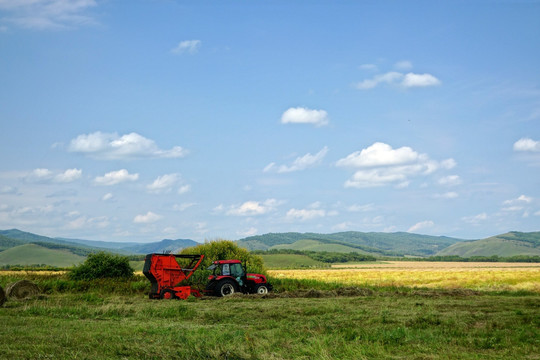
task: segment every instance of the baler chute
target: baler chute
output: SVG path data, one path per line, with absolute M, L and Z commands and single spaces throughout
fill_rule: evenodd
M 202 262 L 204 255 L 187 255 L 157 254 L 153 253 L 146 256 L 143 271 L 144 275 L 151 281 L 151 291 L 149 295 L 150 299 L 171 299 L 173 298 L 186 299 L 191 295 L 198 297 L 201 296 L 200 292 L 188 285 L 178 285 L 189 278 Z M 190 264 L 183 268 L 176 259 L 188 259 Z

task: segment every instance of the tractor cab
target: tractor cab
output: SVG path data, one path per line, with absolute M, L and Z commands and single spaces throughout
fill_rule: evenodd
M 206 288 L 206 292 L 217 296 L 224 296 L 232 294 L 236 292 L 265 294 L 272 289 L 265 276 L 261 274 L 256 274 L 246 273 L 246 269 L 240 260 L 216 260 L 206 269 L 212 271 L 212 275 L 208 277 L 209 282 Z

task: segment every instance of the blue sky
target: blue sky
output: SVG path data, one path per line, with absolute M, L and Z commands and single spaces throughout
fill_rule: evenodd
M 115 241 L 156 241 L 164 238 L 233 239 L 271 232 L 401 231 L 475 239 L 510 231 L 539 231 L 540 225 L 540 3 L 536 1 L 412 1 L 298 1 L 248 2 L 121 1 L 0 0 L 0 229 L 17 228 L 45 235 Z

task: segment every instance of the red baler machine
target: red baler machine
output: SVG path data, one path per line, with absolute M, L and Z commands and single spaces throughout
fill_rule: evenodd
M 151 291 L 149 295 L 150 299 L 170 299 L 175 298 L 182 299 L 186 299 L 191 295 L 198 297 L 202 296 L 198 290 L 186 285 L 177 286 L 182 282 L 190 278 L 193 273 L 202 262 L 204 255 L 187 255 L 157 254 L 153 253 L 146 256 L 143 271 L 144 275 L 151 281 Z M 182 267 L 176 259 L 188 259 L 189 265 Z

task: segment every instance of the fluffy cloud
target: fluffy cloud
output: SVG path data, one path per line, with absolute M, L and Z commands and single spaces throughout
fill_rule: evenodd
M 25 1 L 17 0 L 0 0 L 0 10 L 4 10 L 8 15 L 3 19 L 8 22 L 24 28 L 30 28 L 40 30 L 50 30 L 67 29 L 88 24 L 95 24 L 95 20 L 87 14 L 88 10 L 97 5 L 95 0 L 78 0 L 74 1 L 56 0 L 29 0 Z
M 409 147 L 402 147 L 394 150 L 390 145 L 383 143 L 377 142 L 367 148 L 353 153 L 344 158 L 337 161 L 336 165 L 340 167 L 348 167 L 358 169 L 349 180 L 345 183 L 345 187 L 351 187 L 362 188 L 388 185 L 393 184 L 399 187 L 407 187 L 409 182 L 408 178 L 413 176 L 426 175 L 430 174 L 441 168 L 449 169 L 456 165 L 454 159 L 449 159 L 439 162 L 432 160 L 425 154 L 420 154 Z
M 201 45 L 201 41 L 199 40 L 184 40 L 186 41 L 181 41 L 176 47 L 171 50 L 172 53 L 179 54 L 187 53 L 189 54 L 193 54 L 197 53 Z
M 170 191 L 171 187 L 173 187 L 180 179 L 180 175 L 175 173 L 171 174 L 160 176 L 154 180 L 152 184 L 147 185 L 147 189 L 151 192 L 158 193 L 166 191 Z
M 406 74 L 398 72 L 392 71 L 384 74 L 375 75 L 373 78 L 364 80 L 356 84 L 355 85 L 357 89 L 364 90 L 372 89 L 381 84 L 387 84 L 396 85 L 403 88 L 424 87 L 440 85 L 441 81 L 434 76 L 426 73 L 422 74 L 418 74 L 410 72 Z
M 247 201 L 239 205 L 234 205 L 227 211 L 227 215 L 244 216 L 253 216 L 262 215 L 270 212 L 274 210 L 281 203 L 275 199 L 268 199 L 264 202 L 252 201 Z M 219 207 L 214 210 L 221 211 L 223 207 Z
M 145 214 L 135 216 L 133 220 L 134 223 L 144 223 L 142 224 L 148 223 L 152 223 L 157 221 L 161 219 L 163 217 L 150 211 L 149 211 Z
M 445 192 L 447 193 L 438 194 L 434 195 L 435 198 L 446 199 L 454 199 L 460 196 L 459 195 L 459 194 L 455 192 Z
M 457 175 L 448 175 L 450 176 L 443 177 L 438 180 L 438 182 L 440 185 L 449 186 L 456 186 L 462 183 L 461 178 Z
M 529 138 L 521 138 L 521 139 L 515 142 L 513 146 L 514 151 L 527 152 L 540 152 L 540 141 L 536 141 Z
M 279 173 L 293 172 L 303 170 L 307 168 L 315 166 L 321 163 L 323 159 L 326 155 L 328 151 L 328 147 L 325 146 L 324 148 L 320 150 L 317 154 L 313 155 L 309 153 L 301 157 L 296 158 L 290 166 L 282 165 L 278 167 L 273 163 L 266 166 L 263 171 L 267 172 L 275 170 Z
M 296 220 L 305 221 L 310 220 L 321 217 L 325 217 L 327 212 L 323 209 L 297 209 L 293 208 L 288 211 L 286 215 L 287 219 L 292 220 Z
M 413 67 L 411 62 L 409 61 L 403 60 L 405 61 L 400 61 L 394 64 L 394 66 L 396 69 L 403 70 L 409 70 Z
M 482 222 L 488 219 L 488 215 L 484 212 L 473 216 L 463 217 L 462 218 L 463 221 L 465 222 L 473 225 L 477 225 Z
M 82 174 L 82 170 L 74 168 L 75 169 L 69 169 L 64 172 L 59 174 L 55 176 L 55 180 L 56 182 L 67 183 L 72 182 L 81 178 Z
M 109 172 L 103 176 L 95 177 L 94 181 L 97 185 L 101 185 L 108 186 L 115 185 L 123 182 L 134 181 L 138 180 L 139 174 L 131 174 L 125 169 L 121 169 L 121 170 Z
M 290 108 L 283 113 L 281 119 L 281 123 L 285 124 L 289 123 L 308 124 L 312 124 L 316 126 L 323 126 L 329 123 L 328 115 L 326 111 L 322 110 L 314 110 L 306 108 L 300 107 L 295 108 Z
M 406 73 L 403 80 L 401 83 L 401 85 L 407 88 L 414 87 L 424 87 L 440 85 L 440 80 L 430 74 L 424 73 L 426 74 L 422 74 Z
M 419 222 L 412 226 L 406 231 L 409 232 L 414 232 L 423 229 L 427 228 L 432 227 L 435 225 L 433 221 L 429 220 L 424 221 L 420 222 Z
M 176 146 L 168 150 L 159 149 L 153 140 L 144 137 L 136 133 L 132 133 L 120 136 L 115 133 L 109 133 L 95 132 L 93 133 L 80 135 L 76 138 L 71 140 L 68 150 L 74 152 L 85 154 L 95 158 L 112 160 L 119 159 L 154 158 L 179 158 L 185 156 L 187 151 L 180 146 Z
M 39 168 L 34 170 L 29 174 L 24 177 L 24 181 L 31 183 L 48 183 L 52 182 L 61 183 L 69 183 L 79 179 L 82 175 L 82 170 L 76 168 L 72 169 L 65 170 L 64 172 L 56 173 L 48 169 L 43 168 Z

